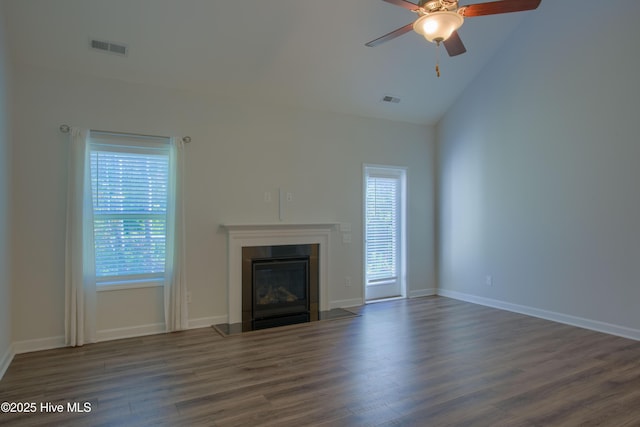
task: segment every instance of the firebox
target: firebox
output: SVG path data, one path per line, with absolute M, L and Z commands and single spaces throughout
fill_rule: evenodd
M 318 281 L 318 244 L 288 245 L 249 247 L 243 247 L 242 292 L 242 306 L 243 330 L 254 330 L 318 320 Z

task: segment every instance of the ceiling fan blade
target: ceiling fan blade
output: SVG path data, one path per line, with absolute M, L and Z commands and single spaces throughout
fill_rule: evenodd
M 419 9 L 419 6 L 413 3 L 409 2 L 405 0 L 382 0 L 384 1 L 391 4 L 402 7 L 409 10 L 414 11 Z
M 503 0 L 501 1 L 495 1 L 491 2 L 474 4 L 460 7 L 461 13 L 464 17 L 471 17 L 497 14 L 523 11 L 536 9 L 542 1 L 540 0 Z
M 451 57 L 459 55 L 465 53 L 466 49 L 457 31 L 454 31 L 449 38 L 446 39 L 443 43 L 448 53 Z
M 413 30 L 413 23 L 410 23 L 391 32 L 384 35 L 365 44 L 365 46 L 374 47 L 378 45 L 388 41 L 396 38 L 409 32 Z

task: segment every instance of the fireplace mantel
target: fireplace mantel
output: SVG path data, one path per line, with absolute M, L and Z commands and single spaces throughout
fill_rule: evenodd
M 242 248 L 249 246 L 291 245 L 306 244 L 319 244 L 319 310 L 324 311 L 329 309 L 329 288 L 328 284 L 329 272 L 329 251 L 331 234 L 339 227 L 338 223 L 265 223 L 261 224 L 221 224 L 221 228 L 226 230 L 228 238 L 228 324 L 242 323 Z
M 246 224 L 221 224 L 221 227 L 229 232 L 253 232 L 263 230 L 294 230 L 317 229 L 328 229 L 331 231 L 338 227 L 339 223 L 334 223 L 330 222 L 326 223 L 284 223 L 281 222 L 277 223 L 268 223 Z

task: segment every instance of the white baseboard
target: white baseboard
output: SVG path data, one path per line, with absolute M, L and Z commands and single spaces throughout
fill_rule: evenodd
M 9 351 L 0 360 L 0 373 L 3 374 L 13 358 L 13 355 L 25 353 L 52 349 L 66 347 L 65 341 L 62 335 L 57 337 L 53 337 L 20 341 L 14 342 Z M 129 327 L 100 330 L 96 332 L 96 342 L 150 335 L 165 333 L 165 323 L 152 324 Z M 207 327 L 216 324 L 227 322 L 227 316 L 215 316 L 189 320 L 189 329 Z
M 361 298 L 357 298 L 355 299 L 349 299 L 345 300 L 331 301 L 329 304 L 329 309 L 340 308 L 354 307 L 364 305 L 364 300 Z
M 14 348 L 13 344 L 10 344 L 4 355 L 0 358 L 0 380 L 2 379 L 5 373 L 13 359 L 15 355 Z
M 142 325 L 138 326 L 109 329 L 105 330 L 100 330 L 96 332 L 96 342 L 108 341 L 118 339 L 129 338 L 164 333 L 165 331 L 165 323 L 156 323 L 154 324 Z
M 59 336 L 55 337 L 52 337 L 19 341 L 13 343 L 13 346 L 15 354 L 19 354 L 38 351 L 47 350 L 64 347 L 66 346 L 64 336 Z
M 438 295 L 472 303 L 527 315 L 587 329 L 635 340 L 640 342 L 640 330 L 632 328 L 560 313 L 541 309 L 507 302 L 444 289 L 437 290 Z
M 408 298 L 415 298 L 429 296 L 437 295 L 437 289 L 435 288 L 426 288 L 428 289 L 410 290 L 408 294 Z
M 206 317 L 194 319 L 189 319 L 189 329 L 193 329 L 200 328 L 209 327 L 213 325 L 228 323 L 228 316 L 224 315 L 225 316 L 220 316 Z
M 164 323 L 155 323 L 157 324 L 152 324 L 121 328 L 97 331 L 97 342 L 119 339 L 128 338 L 165 333 L 166 331 Z M 212 326 L 212 325 L 227 322 L 227 316 L 214 316 L 212 317 L 206 317 L 188 320 L 188 329 L 193 329 Z

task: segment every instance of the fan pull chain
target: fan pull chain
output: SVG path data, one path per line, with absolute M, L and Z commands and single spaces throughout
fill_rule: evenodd
M 436 74 L 438 78 L 440 77 L 439 60 L 440 42 L 437 42 L 436 45 L 436 63 L 435 68 Z

